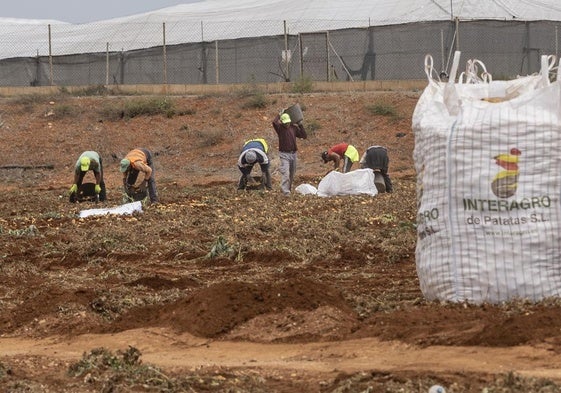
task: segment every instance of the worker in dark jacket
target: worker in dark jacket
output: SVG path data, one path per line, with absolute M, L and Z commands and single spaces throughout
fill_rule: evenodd
M 123 185 L 128 195 L 131 195 L 131 190 L 137 190 L 141 192 L 148 191 L 151 203 L 158 203 L 159 201 L 155 180 L 155 172 L 151 152 L 144 148 L 138 148 L 130 151 L 120 162 L 120 172 L 123 173 Z M 138 181 L 139 173 L 143 173 L 140 181 Z
M 375 172 L 379 172 L 383 177 L 385 187 L 381 190 L 378 191 L 384 191 L 390 193 L 394 190 L 392 184 L 390 177 L 388 173 L 389 167 L 389 159 L 386 147 L 380 146 L 370 146 L 363 155 L 359 163 L 361 168 L 370 168 Z
M 255 164 L 257 163 L 260 165 L 261 173 L 261 189 L 272 190 L 271 177 L 269 169 L 270 163 L 267 155 L 268 151 L 268 143 L 262 138 L 247 140 L 243 145 L 241 153 L 239 156 L 237 164 L 239 169 L 242 174 L 238 184 L 238 190 L 242 190 L 246 189 L 250 175 Z
M 296 170 L 297 158 L 297 149 L 296 138 L 306 139 L 307 135 L 301 121 L 295 124 L 291 122 L 290 114 L 286 113 L 277 114 L 272 123 L 279 139 L 279 151 L 280 165 L 279 169 L 281 174 L 281 190 L 284 195 L 290 195 Z

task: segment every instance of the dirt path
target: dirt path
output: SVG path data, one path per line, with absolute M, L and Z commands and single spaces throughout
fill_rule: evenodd
M 111 335 L 84 335 L 68 338 L 55 337 L 39 340 L 19 338 L 1 338 L 0 343 L 4 357 L 37 356 L 60 361 L 78 361 L 85 352 L 97 347 L 103 347 L 113 350 L 126 349 L 129 345 L 141 350 L 143 361 L 168 370 L 184 370 L 203 369 L 207 367 L 248 368 L 258 369 L 268 375 L 277 374 L 297 375 L 302 373 L 308 376 L 315 375 L 319 378 L 326 378 L 342 372 L 351 374 L 355 372 L 376 370 L 381 372 L 408 371 L 419 373 L 505 373 L 513 371 L 521 375 L 546 378 L 561 381 L 561 354 L 556 353 L 545 345 L 539 347 L 525 346 L 502 348 L 436 346 L 421 348 L 397 342 L 384 342 L 374 338 L 331 342 L 300 344 L 262 344 L 256 343 L 206 340 L 187 334 L 178 335 L 165 329 L 152 328 L 133 330 Z

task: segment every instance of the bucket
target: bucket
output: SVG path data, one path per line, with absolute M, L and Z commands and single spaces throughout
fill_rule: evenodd
M 133 201 L 141 201 L 147 198 L 148 194 L 146 190 L 144 191 L 137 190 L 135 189 L 125 193 L 126 197 L 125 199 L 127 198 Z
M 379 193 L 382 193 L 386 192 L 386 187 L 385 182 L 383 176 L 380 171 L 376 170 L 374 172 L 374 182 L 377 189 Z
M 292 123 L 297 123 L 303 120 L 303 114 L 300 105 L 297 103 L 284 110 L 286 111 L 283 112 L 289 114 Z
M 78 202 L 86 202 L 91 201 L 89 202 L 97 201 L 97 195 L 95 192 L 95 183 L 82 183 L 78 188 L 77 192 L 70 195 L 69 201 L 73 203 Z

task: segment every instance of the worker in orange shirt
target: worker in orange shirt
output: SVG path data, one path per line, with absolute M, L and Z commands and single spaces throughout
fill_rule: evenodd
M 155 174 L 151 152 L 144 148 L 137 148 L 130 151 L 120 162 L 120 172 L 123 173 L 123 184 L 128 195 L 130 195 L 132 190 L 137 190 L 141 192 L 148 192 L 150 198 L 150 202 L 154 204 L 159 202 L 155 180 Z M 140 173 L 142 173 L 141 179 L 138 179 Z

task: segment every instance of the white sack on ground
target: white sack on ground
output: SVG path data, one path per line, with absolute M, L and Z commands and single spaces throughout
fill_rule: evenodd
M 295 191 L 301 194 L 307 195 L 311 194 L 312 195 L 316 195 L 318 191 L 317 192 L 317 188 L 312 185 L 305 183 L 306 184 L 301 184 L 295 188 Z
M 552 66 L 551 58 L 543 57 L 541 74 L 523 77 L 510 81 L 495 82 L 483 74 L 481 78 L 471 74 L 472 84 L 454 83 L 455 72 L 451 72 L 450 83 L 434 80 L 430 57 L 426 65 L 429 83 L 419 100 L 413 115 L 413 129 L 415 133 L 414 155 L 418 187 L 418 237 L 416 253 L 417 270 L 422 291 L 428 299 L 495 303 L 520 298 L 535 300 L 561 295 L 561 81 L 549 82 L 548 74 Z M 458 52 L 452 70 L 457 69 Z
M 129 215 L 135 212 L 142 212 L 142 202 L 140 201 L 125 204 L 112 208 L 107 208 L 89 209 L 80 211 L 79 216 L 81 218 L 92 216 L 111 214 L 124 215 Z
M 329 172 L 320 182 L 318 186 L 318 191 L 317 195 L 324 197 L 330 196 L 347 195 L 353 195 L 366 194 L 374 196 L 378 194 L 378 192 L 374 182 L 374 172 L 370 169 L 358 169 L 347 173 L 342 173 L 335 171 Z

